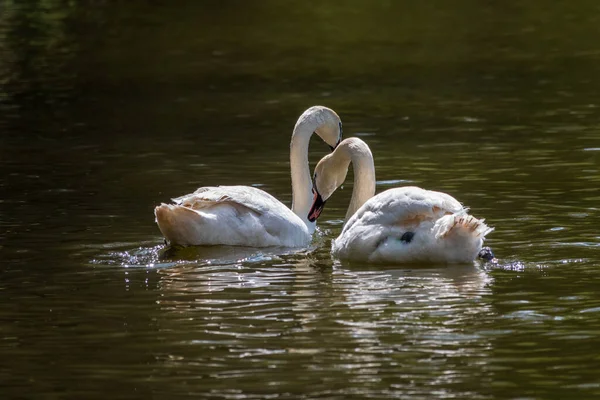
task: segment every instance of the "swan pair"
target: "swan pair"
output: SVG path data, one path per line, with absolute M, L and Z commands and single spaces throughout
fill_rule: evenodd
M 492 230 L 482 221 L 470 216 L 458 201 L 446 194 L 413 187 L 390 189 L 375 196 L 375 171 L 373 157 L 367 144 L 357 138 L 342 140 L 342 124 L 338 115 L 327 107 L 315 106 L 306 110 L 299 118 L 293 130 L 290 148 L 290 162 L 292 181 L 292 210 L 267 193 L 254 187 L 242 186 L 203 187 L 190 194 L 173 199 L 174 204 L 162 204 L 155 208 L 156 221 L 165 238 L 172 244 L 185 245 L 235 245 L 255 247 L 281 246 L 290 247 L 303 247 L 308 245 L 325 202 L 344 181 L 351 162 L 354 170 L 354 188 L 342 234 L 332 243 L 332 252 L 338 258 L 369 262 L 399 263 L 404 262 L 441 262 L 456 263 L 473 261 L 481 250 L 484 236 Z M 308 145 L 313 132 L 329 145 L 333 152 L 325 156 L 316 166 L 312 186 L 308 161 Z

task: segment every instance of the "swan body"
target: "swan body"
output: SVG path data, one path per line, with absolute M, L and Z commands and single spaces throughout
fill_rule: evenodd
M 418 187 L 401 187 L 387 190 L 368 200 L 350 219 L 344 227 L 341 235 L 332 242 L 332 253 L 340 259 L 350 259 L 378 263 L 433 262 L 460 263 L 473 262 L 482 248 L 484 236 L 491 231 L 484 222 L 467 214 L 467 210 L 453 197 L 444 193 L 422 189 Z
M 354 185 L 352 197 L 342 232 L 332 243 L 332 255 L 341 259 L 375 263 L 468 263 L 474 261 L 481 250 L 485 236 L 494 229 L 485 224 L 484 220 L 472 217 L 461 203 L 448 194 L 412 186 L 389 189 L 375 196 L 375 173 L 372 156 L 367 144 L 357 138 L 349 138 L 340 143 L 334 152 L 324 157 L 315 168 L 315 203 L 323 203 L 344 180 L 349 163 L 352 162 L 354 170 Z M 318 216 L 321 212 L 312 208 L 310 216 Z
M 219 245 L 223 244 L 256 247 L 278 246 L 293 247 L 303 246 L 311 240 L 311 234 L 307 226 L 297 215 L 274 197 L 262 190 L 246 186 L 221 186 L 217 187 L 203 187 L 190 194 L 173 199 L 174 204 L 162 204 L 156 208 L 155 213 L 162 233 L 172 243 L 183 245 Z
M 316 223 L 307 219 L 312 200 L 310 174 L 308 163 L 308 145 L 313 132 L 320 136 L 333 150 L 341 141 L 342 127 L 339 116 L 331 109 L 321 106 L 315 106 L 306 110 L 299 118 L 294 128 L 290 148 L 290 160 L 293 200 L 291 209 L 269 194 L 255 187 L 243 186 L 229 186 L 201 187 L 192 193 L 173 199 L 173 204 L 161 204 L 155 208 L 156 221 L 161 232 L 171 244 L 182 245 L 231 245 L 255 247 L 281 246 L 290 247 L 299 247 L 309 245 Z

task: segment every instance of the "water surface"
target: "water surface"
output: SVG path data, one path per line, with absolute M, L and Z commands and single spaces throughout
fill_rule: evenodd
M 0 367 L 0 393 L 3 399 L 186 398 L 256 399 L 269 398 L 592 398 L 600 396 L 600 296 L 597 290 L 600 243 L 600 85 L 596 74 L 600 67 L 600 7 L 592 0 L 563 4 L 462 1 L 451 6 L 445 3 L 281 2 L 120 2 L 47 0 L 0 3 Z M 343 117 L 345 136 L 358 135 L 369 144 L 375 157 L 379 191 L 406 183 L 451 193 L 496 228 L 487 241 L 499 258 L 497 264 L 418 267 L 347 265 L 329 257 L 329 242 L 339 233 L 352 188 L 351 179 L 329 202 L 320 220 L 320 233 L 308 250 L 225 248 L 166 250 L 152 216 L 154 205 L 208 184 L 254 184 L 291 204 L 288 158 L 290 132 L 301 111 L 314 104 L 331 106 Z M 316 139 L 311 142 L 311 163 L 326 154 L 327 148 Z

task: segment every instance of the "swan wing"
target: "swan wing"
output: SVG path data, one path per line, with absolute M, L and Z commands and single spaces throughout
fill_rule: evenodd
M 244 186 L 201 187 L 193 193 L 172 199 L 175 205 L 162 204 L 155 209 L 156 219 L 161 231 L 171 243 L 186 245 L 242 245 L 255 247 L 278 246 L 301 246 L 307 244 L 310 240 L 308 229 L 302 220 L 282 203 L 269 194 L 257 188 Z
M 461 203 L 446 193 L 422 189 L 417 187 L 409 186 L 390 189 L 380 193 L 370 199 L 350 218 L 343 231 L 351 230 L 355 224 L 368 225 L 378 224 L 389 226 L 408 227 L 420 224 L 425 221 L 435 221 L 445 215 L 457 213 L 464 209 Z
M 263 190 L 254 187 L 246 186 L 216 186 L 214 187 L 202 187 L 196 190 L 195 192 L 172 199 L 173 203 L 195 210 L 205 210 L 208 208 L 225 204 L 229 204 L 240 211 L 244 210 L 262 215 L 268 212 L 283 212 L 290 210 L 274 197 Z

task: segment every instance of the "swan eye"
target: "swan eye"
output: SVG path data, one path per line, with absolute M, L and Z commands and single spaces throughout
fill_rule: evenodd
M 339 141 L 341 141 L 343 134 L 342 123 L 340 120 L 339 125 Z

